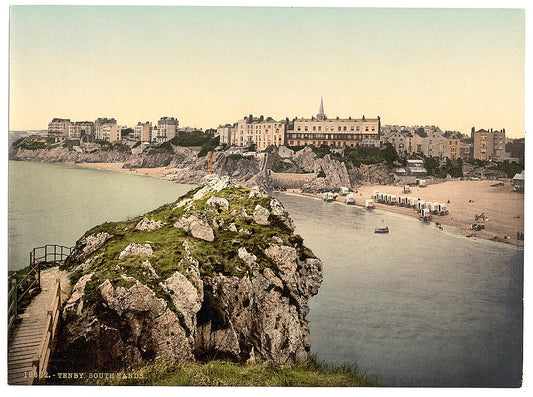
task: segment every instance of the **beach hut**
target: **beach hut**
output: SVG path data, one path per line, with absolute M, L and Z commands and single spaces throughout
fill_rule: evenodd
M 408 206 L 408 197 L 404 196 L 399 196 L 398 199 L 398 205 L 404 207 Z
M 356 203 L 355 198 L 353 193 L 348 193 L 346 196 L 346 204 L 349 205 L 355 205 Z
M 373 209 L 375 208 L 374 201 L 371 199 L 367 199 L 365 202 L 365 208 L 368 210 Z
M 390 198 L 389 205 L 396 205 L 398 201 L 396 195 L 390 195 Z
M 411 208 L 415 208 L 418 200 L 417 199 L 417 198 L 412 197 L 408 197 L 408 206 Z
M 379 192 L 378 190 L 374 190 L 371 197 L 374 199 L 377 199 L 378 197 Z
M 420 220 L 426 221 L 430 221 L 432 218 L 432 216 L 429 208 L 423 208 L 420 212 L 420 217 L 419 215 Z
M 419 187 L 426 187 L 427 185 L 427 184 L 426 180 L 421 179 L 417 181 L 419 182 L 418 183 Z
M 447 210 L 446 204 L 439 204 L 438 213 L 438 214 L 442 216 L 444 215 L 448 215 L 449 213 L 448 208 Z
M 345 187 L 341 187 L 340 190 L 340 195 L 342 196 L 346 196 L 349 192 L 349 188 Z
M 323 196 L 323 200 L 327 202 L 330 202 L 335 200 L 335 198 L 332 192 L 325 192 Z
M 403 185 L 402 192 L 403 193 L 411 193 L 411 190 L 409 185 L 405 185 L 404 187 Z
M 525 184 L 525 173 L 524 169 L 521 173 L 518 173 L 513 177 L 512 182 L 513 190 L 517 192 L 524 192 Z

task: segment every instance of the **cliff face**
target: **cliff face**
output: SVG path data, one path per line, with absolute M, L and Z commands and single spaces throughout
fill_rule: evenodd
M 317 192 L 338 189 L 342 186 L 353 187 L 366 183 L 375 184 L 387 184 L 394 183 L 394 177 L 388 168 L 382 164 L 354 166 L 350 163 L 342 161 L 341 157 L 327 154 L 320 157 L 308 146 L 296 152 L 284 147 L 278 148 L 271 147 L 268 152 L 252 156 L 246 156 L 219 151 L 212 154 L 214 172 L 223 176 L 230 176 L 232 180 L 242 186 L 260 186 L 264 188 L 300 188 L 308 192 Z M 59 143 L 31 150 L 23 148 L 40 143 L 29 140 L 26 146 L 20 145 L 10 150 L 10 159 L 31 161 L 54 162 L 117 162 L 124 163 L 123 168 L 144 168 L 167 167 L 177 170 L 168 178 L 179 183 L 197 184 L 208 172 L 208 156 L 198 158 L 194 152 L 187 148 L 173 145 L 164 150 L 151 149 L 139 154 L 130 154 L 131 150 L 124 145 L 118 147 L 124 151 L 117 150 L 111 145 L 105 150 L 99 145 L 100 149 L 76 151 Z M 271 171 L 277 175 L 270 177 Z
M 127 153 L 116 151 L 106 151 L 100 150 L 90 153 L 82 153 L 62 147 L 55 147 L 53 148 L 29 150 L 20 148 L 16 149 L 11 149 L 9 155 L 9 159 L 16 160 L 42 162 L 54 163 L 71 162 L 125 162 L 131 155 Z
M 231 177 L 231 180 L 242 186 L 251 186 L 258 185 L 258 178 L 262 174 L 261 169 L 261 163 L 259 159 L 254 157 L 246 157 L 239 155 L 229 155 L 223 152 L 214 152 L 212 156 L 214 172 L 219 175 Z M 178 169 L 170 179 L 179 183 L 196 183 L 208 174 L 208 160 L 206 156 L 199 158 L 190 158 L 183 161 L 173 161 L 170 166 Z
M 209 175 L 201 187 L 172 203 L 132 220 L 116 223 L 108 223 L 95 227 L 79 240 L 65 267 L 72 271 L 74 290 L 62 313 L 64 322 L 60 333 L 56 361 L 58 369 L 73 371 L 118 370 L 154 361 L 183 361 L 215 357 L 243 361 L 251 359 L 271 360 L 277 363 L 291 363 L 305 359 L 310 349 L 309 333 L 306 318 L 309 298 L 317 293 L 322 280 L 322 264 L 294 233 L 292 222 L 280 202 L 255 189 L 237 188 L 226 178 Z

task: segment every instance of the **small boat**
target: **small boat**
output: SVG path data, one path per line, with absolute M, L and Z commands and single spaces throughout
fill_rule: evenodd
M 389 233 L 389 229 L 388 226 L 383 227 L 375 228 L 375 233 Z

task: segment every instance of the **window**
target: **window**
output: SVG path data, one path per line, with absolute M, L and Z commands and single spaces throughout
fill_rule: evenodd
M 318 131 L 321 131 L 321 126 L 318 126 Z

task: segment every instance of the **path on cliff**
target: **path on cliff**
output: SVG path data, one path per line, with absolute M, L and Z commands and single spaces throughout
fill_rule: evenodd
M 23 313 L 19 315 L 13 329 L 10 333 L 8 347 L 8 384 L 13 385 L 26 385 L 31 384 L 32 379 L 28 374 L 32 369 L 32 361 L 36 355 L 44 333 L 47 316 L 47 311 L 50 310 L 56 279 L 60 279 L 61 291 L 61 301 L 63 302 L 68 296 L 70 290 L 69 273 L 60 270 L 58 266 L 41 271 L 40 275 L 41 279 L 41 293 L 35 297 Z

